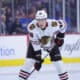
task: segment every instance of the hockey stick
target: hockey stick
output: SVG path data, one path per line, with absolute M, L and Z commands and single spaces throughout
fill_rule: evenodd
M 29 75 L 27 79 L 30 77 L 32 73 L 35 73 L 33 72 L 37 69 L 34 68 Z M 43 61 L 48 55 L 47 53 L 43 58 Z

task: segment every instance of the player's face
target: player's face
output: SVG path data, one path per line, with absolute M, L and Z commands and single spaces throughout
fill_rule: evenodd
M 39 19 L 38 21 L 37 19 L 38 26 L 42 29 L 44 29 L 46 25 L 46 19 Z

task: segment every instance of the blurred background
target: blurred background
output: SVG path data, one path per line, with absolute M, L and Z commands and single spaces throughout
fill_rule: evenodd
M 65 63 L 71 79 L 69 80 L 80 80 L 80 0 L 0 0 L 0 79 L 3 80 L 18 80 L 17 77 L 18 77 L 18 73 L 22 66 L 24 62 L 26 52 L 28 45 L 27 47 L 28 41 L 28 36 L 24 35 L 28 33 L 27 29 L 27 25 L 35 18 L 35 14 L 37 10 L 44 9 L 46 10 L 48 14 L 48 18 L 53 19 L 62 19 L 67 22 L 67 28 L 66 33 L 70 33 L 65 36 L 65 42 L 63 47 L 61 51 L 62 51 L 63 59 L 63 60 Z M 49 63 L 49 59 L 46 59 L 46 64 L 44 64 L 42 69 L 40 73 L 40 74 L 35 75 L 36 73 L 32 76 L 30 80 L 35 80 L 33 79 L 40 80 L 48 80 L 50 77 L 50 79 L 59 80 L 57 73 L 54 66 L 51 65 L 51 63 Z M 18 35 L 14 35 L 14 34 L 18 34 Z M 22 35 L 19 35 L 20 33 Z M 8 36 L 5 36 L 6 35 Z
M 0 0 L 0 23 L 1 23 L 0 25 L 2 29 L 0 30 L 0 34 L 10 34 L 8 35 L 17 34 L 25 34 L 27 33 L 27 29 L 26 27 L 30 21 L 31 22 L 34 18 L 35 14 L 37 10 L 41 9 L 45 9 L 47 12 L 49 16 L 47 17 L 53 19 L 53 18 L 56 19 L 62 19 L 66 21 L 67 23 L 67 31 L 65 32 L 70 33 L 79 33 L 80 31 L 80 25 L 79 27 L 80 23 L 80 1 L 78 0 Z

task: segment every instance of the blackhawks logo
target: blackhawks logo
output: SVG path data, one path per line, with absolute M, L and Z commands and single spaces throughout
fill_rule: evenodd
M 56 21 L 53 21 L 52 23 L 52 27 L 56 27 L 58 25 Z
M 46 45 L 50 39 L 50 37 L 48 36 L 43 36 L 42 38 L 41 36 L 40 42 L 44 45 Z
M 36 27 L 35 26 L 34 24 L 31 24 L 30 28 L 29 26 L 30 30 L 32 30 Z

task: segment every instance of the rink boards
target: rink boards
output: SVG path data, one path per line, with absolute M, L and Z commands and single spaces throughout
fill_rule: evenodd
M 19 66 L 24 64 L 26 54 L 27 50 L 28 38 L 26 35 L 14 35 L 12 36 L 0 36 L 0 66 Z M 64 63 L 76 63 L 80 62 L 80 34 L 67 34 L 65 37 L 65 41 L 64 45 L 60 48 Z M 51 62 L 49 56 L 45 59 L 44 65 L 45 64 L 51 64 Z M 47 54 L 47 53 L 43 51 L 43 55 Z

